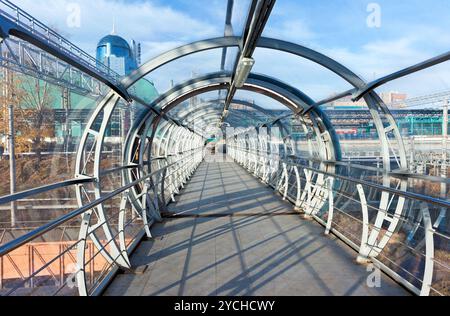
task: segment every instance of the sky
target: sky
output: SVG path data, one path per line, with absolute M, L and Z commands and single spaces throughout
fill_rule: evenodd
M 263 35 L 290 41 L 312 48 L 335 59 L 369 81 L 443 53 L 450 51 L 450 0 L 375 0 L 278 0 Z M 90 54 L 95 55 L 96 45 L 100 38 L 110 33 L 115 19 L 117 33 L 128 40 L 134 39 L 142 43 L 144 61 L 172 48 L 201 39 L 223 36 L 227 0 L 14 0 L 13 2 L 46 24 L 54 28 Z M 261 49 L 255 52 L 256 63 L 254 71 L 277 77 L 286 82 L 293 85 L 317 100 L 349 88 L 348 84 L 332 73 L 308 61 L 283 53 Z M 168 88 L 172 78 L 176 83 L 189 78 L 194 73 L 200 74 L 219 70 L 220 51 L 199 54 L 162 69 L 150 77 L 160 91 Z M 384 86 L 379 91 L 395 91 L 406 92 L 411 97 L 419 96 L 450 89 L 450 66 L 448 62 L 434 68 Z M 235 33 L 240 34 L 250 0 L 235 0 L 233 23 Z M 79 23 L 74 23 L 74 13 L 78 18 Z

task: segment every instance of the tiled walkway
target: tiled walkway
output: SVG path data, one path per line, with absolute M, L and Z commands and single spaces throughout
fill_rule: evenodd
M 235 163 L 203 163 L 180 196 L 177 203 L 170 206 L 170 211 L 180 215 L 153 227 L 154 240 L 143 242 L 131 259 L 133 264 L 142 273 L 118 275 L 106 291 L 106 295 L 152 296 L 159 295 L 197 296 L 218 295 L 249 295 L 253 296 L 292 295 L 408 295 L 408 293 L 383 274 L 381 288 L 367 288 L 366 281 L 369 276 L 366 267 L 355 264 L 356 253 L 335 238 L 323 236 L 324 229 L 314 222 L 306 221 L 292 211 L 293 207 L 276 195 Z

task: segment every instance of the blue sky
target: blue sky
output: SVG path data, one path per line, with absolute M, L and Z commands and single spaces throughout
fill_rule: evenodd
M 354 0 L 278 0 L 264 35 L 292 41 L 315 49 L 336 59 L 366 79 L 370 80 L 450 50 L 450 0 L 380 0 L 376 1 Z M 226 0 L 147 0 L 121 0 L 15 0 L 17 4 L 39 19 L 57 29 L 82 48 L 93 54 L 98 40 L 111 31 L 113 19 L 116 18 L 118 33 L 127 39 L 133 38 L 143 43 L 144 59 L 148 59 L 171 48 L 196 40 L 223 35 Z M 349 87 L 336 76 L 308 62 L 271 51 L 257 50 L 255 70 L 275 76 L 298 87 L 316 99 L 324 97 Z M 410 78 L 399 80 L 381 89 L 405 91 L 412 96 L 450 89 L 449 66 L 445 64 Z M 200 58 L 191 57 L 189 66 L 172 68 L 175 81 L 181 80 L 193 72 L 202 73 L 218 68 L 217 54 L 211 53 Z M 367 10 L 369 3 L 377 3 L 381 9 L 381 24 L 379 28 L 370 28 L 366 25 L 369 14 Z M 81 24 L 79 28 L 67 27 L 68 7 L 71 3 L 78 3 L 81 9 Z M 236 0 L 236 26 L 245 14 L 249 0 Z M 170 81 L 162 71 L 155 80 L 161 90 L 165 89 Z

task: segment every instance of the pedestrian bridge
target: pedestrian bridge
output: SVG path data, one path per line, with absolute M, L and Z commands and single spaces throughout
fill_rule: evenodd
M 447 153 L 431 174 L 415 174 L 409 165 L 415 158 L 407 149 L 407 140 L 377 89 L 389 83 L 441 65 L 450 59 L 450 53 L 431 58 L 368 83 L 350 69 L 328 56 L 299 44 L 262 36 L 275 4 L 275 0 L 229 1 L 224 11 L 225 33 L 214 38 L 185 43 L 147 61 L 129 75 L 120 76 L 66 39 L 7 0 L 0 0 L 0 33 L 2 40 L 2 68 L 5 73 L 9 114 L 8 154 L 1 161 L 2 183 L 0 241 L 0 294 L 4 296 L 27 295 L 333 295 L 449 295 L 449 216 Z M 314 100 L 289 80 L 254 68 L 266 55 L 257 52 L 269 52 L 280 61 L 297 60 L 313 65 L 348 89 L 322 100 Z M 374 131 L 356 143 L 344 142 L 322 106 L 342 98 L 365 102 Z M 64 108 L 58 109 L 21 108 L 30 93 L 32 97 L 47 95 L 47 84 L 62 90 Z M 173 78 L 177 79 L 155 97 L 147 94 L 152 78 Z M 61 136 L 36 124 L 43 119 L 49 125 L 62 124 Z M 42 139 L 49 141 L 47 156 L 41 151 Z M 288 109 L 288 114 L 277 115 L 271 107 Z M 365 159 L 351 153 L 367 154 L 369 143 L 372 157 Z M 204 71 L 199 74 L 188 70 L 194 64 Z M 23 127 L 24 122 L 36 123 L 31 130 Z M 33 82 L 31 91 L 23 87 L 24 82 Z M 73 134 L 75 124 L 80 131 L 79 138 Z M 77 106 L 69 106 L 75 98 Z M 447 135 L 442 146 L 447 147 Z
M 407 291 L 385 275 L 380 275 L 378 287 L 370 275 L 374 270 L 367 270 L 366 266 L 357 264 L 354 251 L 333 236 L 325 236 L 325 230 L 320 224 L 302 218 L 299 212 L 293 211 L 292 205 L 259 181 L 235 162 L 203 162 L 188 183 L 176 203 L 170 205 L 164 222 L 154 226 L 151 239 L 143 242 L 130 260 L 135 271 L 118 275 L 107 288 L 105 295 L 153 296 L 157 295 L 186 296 L 229 296 L 320 295 L 334 296 L 351 295 L 410 295 Z

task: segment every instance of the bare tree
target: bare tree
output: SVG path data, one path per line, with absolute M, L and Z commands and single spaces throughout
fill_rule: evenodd
M 55 136 L 54 121 L 54 112 L 52 108 L 53 98 L 50 91 L 51 87 L 49 83 L 35 78 L 27 78 L 21 82 L 24 90 L 19 96 L 18 99 L 20 105 L 17 112 L 18 125 L 18 129 L 21 133 L 18 139 L 19 150 L 35 153 L 39 165 L 41 161 L 42 157 L 42 153 L 49 145 L 45 142 L 46 138 L 52 138 Z
M 48 82 L 34 78 L 22 75 L 14 74 L 10 71 L 7 71 L 2 81 L 3 93 L 1 100 L 0 122 L 7 123 L 7 107 L 10 103 L 14 105 L 14 119 L 17 132 L 16 139 L 16 153 L 33 153 L 37 159 L 36 163 L 39 165 L 42 159 L 42 153 L 48 146 L 46 139 L 51 138 L 55 136 L 54 117 L 54 111 L 52 110 L 53 98 L 51 94 L 51 86 Z M 1 124 L 5 127 L 9 124 Z

